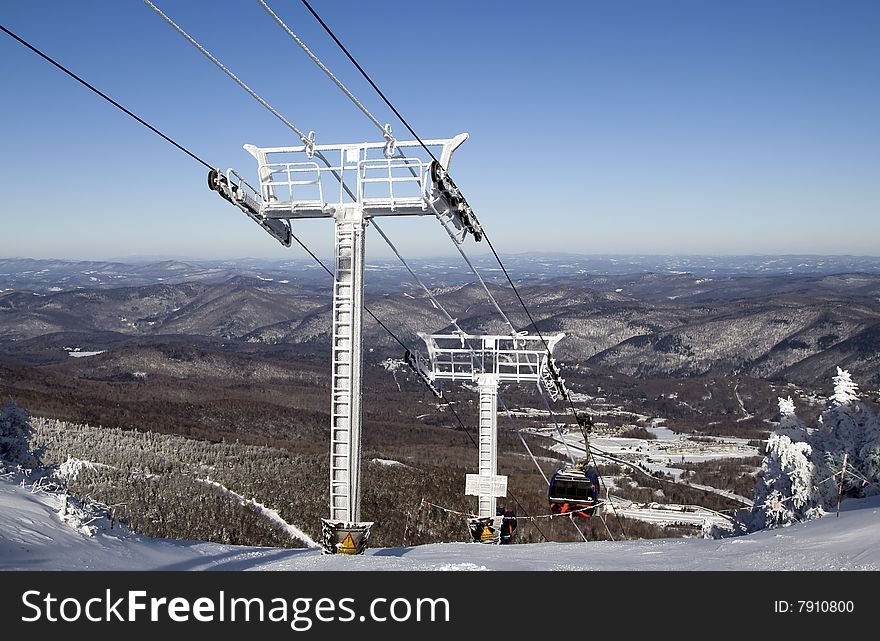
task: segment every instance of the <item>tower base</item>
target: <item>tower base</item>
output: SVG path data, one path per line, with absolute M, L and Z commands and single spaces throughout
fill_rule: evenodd
M 366 550 L 371 526 L 374 522 L 350 522 L 322 519 L 322 530 L 321 545 L 323 554 L 335 554 L 358 555 L 363 554 Z
M 501 529 L 503 518 L 501 515 L 494 517 L 485 517 L 467 518 L 468 526 L 473 542 L 478 543 L 499 545 L 501 542 Z

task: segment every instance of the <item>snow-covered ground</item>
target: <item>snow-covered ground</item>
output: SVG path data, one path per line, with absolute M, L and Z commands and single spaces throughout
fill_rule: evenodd
M 678 434 L 653 422 L 647 429 L 655 435 L 657 439 L 645 439 L 610 436 L 593 436 L 590 440 L 593 449 L 610 455 L 620 460 L 631 461 L 652 472 L 661 471 L 677 478 L 683 470 L 675 467 L 676 463 L 704 462 L 715 459 L 726 458 L 745 458 L 759 455 L 758 449 L 745 439 L 732 437 L 701 437 L 697 440 Z M 570 452 L 575 459 L 584 455 L 584 440 L 581 434 L 571 430 L 563 435 L 564 442 L 560 440 L 554 429 L 546 428 L 538 432 L 557 441 L 552 449 L 564 456 Z
M 701 437 L 700 442 L 665 428 L 652 426 L 646 429 L 656 435 L 656 439 L 638 439 L 614 437 L 603 437 L 591 438 L 591 444 L 609 453 L 618 455 L 622 454 L 634 456 L 653 470 L 679 462 L 701 462 L 722 458 L 745 458 L 759 455 L 758 448 L 748 444 L 748 439 L 729 437 Z M 583 449 L 583 439 L 572 434 L 565 439 Z
M 648 473 L 663 472 L 678 480 L 684 469 L 675 467 L 675 463 L 700 462 L 723 458 L 744 458 L 758 455 L 758 450 L 745 439 L 730 437 L 702 437 L 699 441 L 676 433 L 660 425 L 663 419 L 653 419 L 647 429 L 655 435 L 657 439 L 644 439 L 609 436 L 595 436 L 590 439 L 592 449 L 598 462 L 614 461 L 628 463 Z M 564 434 L 561 440 L 551 428 L 539 431 L 557 442 L 551 448 L 565 457 L 570 452 L 572 457 L 577 458 L 584 456 L 585 451 L 583 435 L 572 431 Z M 738 501 L 747 507 L 752 504 L 751 499 L 718 488 L 687 482 L 690 486 L 712 492 Z M 634 507 L 628 510 L 627 516 L 653 522 L 667 522 L 654 513 L 642 513 L 638 508 Z M 603 459 L 603 454 L 610 455 L 612 459 Z
M 703 462 L 721 458 L 746 458 L 760 455 L 758 449 L 743 438 L 701 436 L 698 440 L 685 435 L 676 433 L 660 424 L 665 420 L 654 418 L 646 429 L 655 435 L 656 439 L 646 439 L 593 435 L 590 440 L 593 447 L 622 459 L 632 460 L 653 471 L 663 471 L 676 476 L 682 471 L 674 467 L 675 463 Z M 554 426 L 548 426 L 539 430 L 528 430 L 558 441 L 552 448 L 563 455 L 567 455 L 566 444 L 571 450 L 573 456 L 582 456 L 584 452 L 584 440 L 579 432 L 571 430 L 564 434 L 564 443 L 560 442 Z M 648 417 L 641 416 L 640 424 L 646 422 Z
M 69 348 L 64 348 L 68 353 L 70 357 L 80 358 L 98 355 L 103 353 L 107 350 L 84 351 L 79 348 L 71 348 L 67 347 Z
M 719 540 L 683 539 L 574 543 L 552 543 L 494 546 L 460 543 L 436 544 L 407 548 L 369 549 L 363 557 L 325 556 L 315 549 L 259 548 L 153 539 L 114 528 L 89 537 L 61 523 L 57 512 L 59 497 L 35 492 L 0 478 L 0 570 L 388 570 L 656 570 L 880 570 L 880 497 L 845 502 L 839 518 L 832 514 L 818 520 L 741 537 Z

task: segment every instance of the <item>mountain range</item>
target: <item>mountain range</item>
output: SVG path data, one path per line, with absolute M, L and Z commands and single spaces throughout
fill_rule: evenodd
M 518 263 L 518 289 L 542 333 L 566 332 L 557 352 L 562 360 L 579 367 L 600 367 L 641 378 L 739 375 L 811 385 L 827 382 L 839 366 L 850 370 L 864 386 L 880 386 L 880 273 L 725 275 L 679 273 L 581 274 L 564 269 L 560 258 L 551 279 L 537 276 Z M 179 262 L 145 265 L 95 264 L 19 261 L 2 261 L 6 292 L 0 292 L 0 351 L 24 360 L 46 361 L 61 355 L 64 347 L 101 351 L 113 346 L 152 343 L 170 335 L 257 349 L 275 346 L 310 353 L 326 349 L 330 327 L 330 291 L 328 274 L 290 263 L 281 274 L 245 266 L 208 267 Z M 421 289 L 384 271 L 368 272 L 367 307 L 408 345 L 422 345 L 417 333 L 449 331 L 452 327 Z M 510 330 L 481 287 L 464 273 L 436 281 L 431 293 L 467 332 L 508 334 Z M 492 274 L 490 289 L 516 329 L 534 331 L 511 288 Z M 367 316 L 364 338 L 380 355 L 397 355 L 400 346 Z

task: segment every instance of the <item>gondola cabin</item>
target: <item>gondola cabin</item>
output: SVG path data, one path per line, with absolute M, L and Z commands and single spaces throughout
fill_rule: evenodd
M 575 465 L 557 470 L 551 478 L 548 493 L 549 504 L 551 512 L 555 514 L 571 514 L 588 518 L 594 516 L 599 500 L 599 479 L 594 469 L 590 468 L 585 469 Z

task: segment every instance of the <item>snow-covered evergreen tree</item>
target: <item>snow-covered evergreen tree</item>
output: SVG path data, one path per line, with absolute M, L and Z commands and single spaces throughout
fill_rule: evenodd
M 0 466 L 4 462 L 12 466 L 19 466 L 29 469 L 33 469 L 39 466 L 39 462 L 32 452 L 31 447 L 31 442 L 34 432 L 28 413 L 13 401 L 0 411 Z
M 824 513 L 814 483 L 814 468 L 811 458 L 811 446 L 805 442 L 794 442 L 786 434 L 772 433 L 768 440 L 765 457 L 762 466 L 762 477 L 756 485 L 755 496 L 755 505 L 750 514 L 749 521 L 749 530 L 753 531 L 769 527 L 787 526 L 795 522 L 819 517 Z
M 778 397 L 778 404 L 780 415 L 780 421 L 776 433 L 786 435 L 794 442 L 805 442 L 808 438 L 807 430 L 806 426 L 796 414 L 794 402 L 790 396 L 786 398 Z
M 863 485 L 860 491 L 861 496 L 871 496 L 880 494 L 880 415 L 867 410 L 865 423 L 863 444 L 858 453 L 857 468 L 863 478 Z
M 849 372 L 837 366 L 837 375 L 833 377 L 834 392 L 831 398 L 833 406 L 841 406 L 850 405 L 859 401 L 858 389 L 858 385 L 854 383 Z
M 863 496 L 879 492 L 877 476 L 880 465 L 880 435 L 876 426 L 878 417 L 868 406 L 861 402 L 857 392 L 859 387 L 852 379 L 848 371 L 837 368 L 837 375 L 833 378 L 834 392 L 829 401 L 830 408 L 820 416 L 820 427 L 810 439 L 814 451 L 813 458 L 815 465 L 816 481 L 826 509 L 835 506 L 840 492 L 848 496 Z M 844 472 L 844 460 L 847 467 Z
M 784 426 L 787 419 L 795 415 L 795 405 L 790 395 L 786 398 L 778 397 L 778 406 L 781 418 L 780 426 Z

